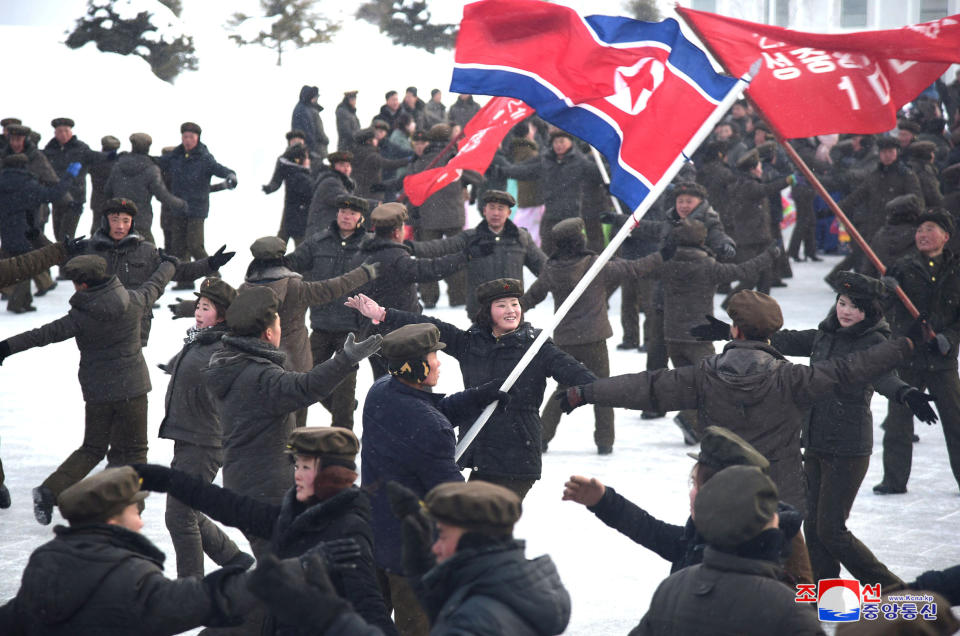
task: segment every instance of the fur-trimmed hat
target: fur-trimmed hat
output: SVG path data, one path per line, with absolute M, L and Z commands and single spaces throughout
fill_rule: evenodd
M 705 225 L 700 221 L 688 218 L 683 220 L 671 230 L 674 239 L 677 245 L 682 246 L 701 247 L 704 245 L 707 235 L 707 231 Z
M 375 131 L 373 127 L 368 127 L 354 132 L 353 136 L 353 140 L 359 145 L 363 145 L 367 143 L 375 137 Z
M 571 140 L 571 141 L 575 141 L 575 137 L 570 133 L 562 129 L 558 128 L 553 128 L 549 134 L 549 138 L 552 142 L 552 140 L 558 137 L 565 137 Z
M 197 134 L 198 136 L 202 134 L 202 130 L 200 126 L 193 122 L 185 122 L 181 124 L 180 129 L 181 134 L 187 132 L 191 132 Z
M 330 166 L 343 162 L 348 163 L 352 163 L 354 158 L 353 154 L 348 151 L 337 151 L 327 155 L 327 160 Z
M 900 141 L 896 138 L 888 135 L 882 135 L 877 139 L 876 144 L 878 150 L 888 149 L 892 148 L 901 149 L 901 145 Z
M 106 135 L 101 138 L 101 147 L 103 151 L 110 151 L 114 150 L 119 149 L 121 143 L 119 139 L 114 136 L 110 135 Z
M 736 169 L 747 172 L 755 168 L 760 162 L 760 157 L 757 149 L 752 149 L 739 158 L 736 163 Z
M 20 153 L 16 153 L 3 157 L 2 162 L 2 166 L 5 168 L 22 168 L 29 163 L 29 159 L 26 154 Z
M 299 129 L 294 129 L 289 131 L 285 134 L 285 138 L 288 142 L 293 139 L 296 138 L 303 140 L 306 140 L 306 133 Z
M 946 210 L 942 208 L 930 208 L 919 215 L 916 222 L 918 226 L 929 221 L 937 224 L 946 232 L 952 236 L 955 234 L 955 221 L 952 215 Z
M 851 271 L 841 271 L 828 277 L 827 281 L 836 293 L 844 295 L 853 300 L 872 300 L 881 298 L 886 293 L 886 288 L 880 280 Z
M 8 137 L 17 136 L 21 136 L 28 137 L 31 131 L 29 127 L 19 124 L 9 124 L 6 128 Z
M 897 122 L 897 126 L 898 130 L 903 130 L 908 131 L 915 135 L 919 134 L 921 130 L 920 124 L 914 121 L 905 119 L 902 119 Z
M 73 119 L 65 117 L 59 117 L 51 120 L 51 126 L 55 128 L 61 126 L 66 126 L 71 128 L 75 126 L 75 123 Z
M 340 195 L 336 200 L 336 205 L 338 209 L 348 209 L 353 210 L 365 215 L 369 212 L 369 204 L 367 200 L 361 197 L 350 195 Z
M 148 152 L 152 143 L 152 138 L 148 133 L 138 132 L 130 135 L 129 140 L 131 144 L 131 149 L 134 153 L 145 154 Z
M 523 285 L 521 281 L 517 279 L 507 278 L 502 278 L 485 282 L 476 287 L 476 296 L 479 304 L 484 305 L 488 304 L 500 298 L 513 297 L 519 298 L 523 296 Z
M 674 200 L 681 195 L 686 195 L 695 197 L 703 200 L 707 200 L 707 191 L 703 186 L 695 182 L 685 181 L 677 184 L 673 190 L 673 196 Z
M 905 224 L 916 225 L 916 219 L 923 210 L 923 200 L 916 194 L 912 193 L 898 196 L 892 199 L 886 203 L 884 209 L 887 215 L 887 222 L 893 224 Z
M 6 118 L 0 119 L 0 127 L 6 128 L 12 125 L 22 125 L 22 120 L 18 118 L 14 117 L 8 117 Z
M 383 130 L 389 132 L 391 128 L 390 124 L 384 120 L 379 118 L 374 118 L 371 124 L 371 128 L 375 130 Z
M 936 143 L 929 141 L 914 141 L 907 147 L 907 151 L 912 158 L 923 159 L 925 160 L 930 158 L 931 154 L 935 152 L 937 148 Z
M 132 200 L 122 197 L 114 197 L 105 202 L 103 207 L 102 214 L 105 217 L 111 214 L 126 214 L 134 218 L 138 211 L 136 204 Z

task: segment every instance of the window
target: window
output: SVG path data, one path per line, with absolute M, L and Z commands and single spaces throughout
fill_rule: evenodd
M 919 22 L 926 22 L 936 20 L 948 16 L 948 0 L 922 0 L 920 9 Z
M 787 27 L 789 24 L 789 16 L 790 0 L 776 0 L 774 22 L 775 26 Z
M 841 0 L 841 27 L 863 27 L 867 26 L 867 0 Z
M 691 7 L 692 9 L 702 11 L 711 12 L 716 13 L 716 0 L 692 0 Z

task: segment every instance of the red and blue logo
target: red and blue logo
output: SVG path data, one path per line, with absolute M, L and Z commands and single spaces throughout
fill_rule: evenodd
M 864 604 L 873 604 L 869 607 L 880 603 L 880 584 L 862 586 L 858 580 L 834 578 L 836 579 L 822 579 L 816 584 L 797 584 L 795 603 L 817 603 L 819 621 L 826 622 L 853 622 L 860 621 Z M 871 615 L 870 619 L 877 618 Z

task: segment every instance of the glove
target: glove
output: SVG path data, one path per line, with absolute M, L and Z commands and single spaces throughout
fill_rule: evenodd
M 662 259 L 665 262 L 671 260 L 675 254 L 677 249 L 677 245 L 676 241 L 668 238 L 668 239 L 660 249 L 659 251 Z
M 168 492 L 173 472 L 171 468 L 165 466 L 153 464 L 131 464 L 131 466 L 137 472 L 141 479 L 141 490 L 156 492 Z
M 357 342 L 353 333 L 349 333 L 343 346 L 343 353 L 351 364 L 357 364 L 375 353 L 380 349 L 383 337 L 379 334 L 375 334 L 370 336 L 363 341 Z
M 270 194 L 271 192 L 269 186 L 270 185 L 262 185 L 261 187 L 262 191 L 266 194 Z
M 926 423 L 932 425 L 938 421 L 937 415 L 929 403 L 935 400 L 935 396 L 923 392 L 914 387 L 910 387 L 903 395 L 901 401 L 908 406 L 917 418 Z
M 766 251 L 769 253 L 774 260 L 780 257 L 784 253 L 781 247 L 775 244 L 769 246 Z
M 173 315 L 173 319 L 186 318 L 194 317 L 196 303 L 192 300 L 184 299 L 178 297 L 174 299 L 178 302 L 167 305 Z
M 503 384 L 505 378 L 498 378 L 487 382 L 473 388 L 480 403 L 486 405 L 496 400 L 499 401 L 498 409 L 505 407 L 511 399 L 510 395 L 506 392 L 499 389 Z
M 568 414 L 578 407 L 586 403 L 583 386 L 573 386 L 568 388 L 563 392 L 558 394 L 554 397 L 559 403 L 560 408 L 564 413 Z
M 215 271 L 219 269 L 233 258 L 236 252 L 233 251 L 225 253 L 226 245 L 223 245 L 212 255 L 208 257 L 207 261 L 210 268 Z
M 78 162 L 73 162 L 68 165 L 66 172 L 72 177 L 76 178 L 82 169 L 82 165 Z
M 433 542 L 433 524 L 423 512 L 419 497 L 410 489 L 394 481 L 386 483 L 388 499 L 392 513 L 402 521 L 401 530 L 402 556 L 405 575 L 409 577 L 419 577 L 435 565 L 435 558 L 430 549 Z
M 949 353 L 951 346 L 949 341 L 945 335 L 939 332 L 931 341 L 927 343 L 928 349 L 935 355 L 945 356 Z
M 484 236 L 476 236 L 468 245 L 467 252 L 468 260 L 471 260 L 491 255 L 494 250 L 494 240 Z
M 341 570 L 356 569 L 356 563 L 362 556 L 362 552 L 357 540 L 352 537 L 321 542 L 303 555 L 309 557 L 315 553 L 322 556 L 326 570 Z
M 68 255 L 71 257 L 82 254 L 86 251 L 89 241 L 86 240 L 85 236 L 74 238 L 66 238 L 63 242 Z
M 248 575 L 247 588 L 268 606 L 270 610 L 285 623 L 293 625 L 308 625 L 318 633 L 325 633 L 334 620 L 342 614 L 353 612 L 349 602 L 337 596 L 326 572 L 323 556 L 314 553 L 307 556 L 279 561 L 271 554 L 265 554 L 258 561 L 257 567 Z
M 176 269 L 180 264 L 180 259 L 173 255 L 168 253 L 164 250 L 161 247 L 158 251 L 158 255 L 162 263 L 163 262 L 168 262 L 172 264 Z
M 379 271 L 379 263 L 371 262 L 364 262 L 359 266 L 367 273 L 369 281 L 378 277 Z
M 723 243 L 716 249 L 716 253 L 718 260 L 726 262 L 732 261 L 736 255 L 736 249 L 728 243 Z
M 8 339 L 2 341 L 0 341 L 0 365 L 1 367 L 5 358 L 11 355 L 11 351 Z
M 232 190 L 236 188 L 237 184 L 237 179 L 235 174 L 231 173 L 226 177 L 224 182 L 227 188 Z
M 720 320 L 710 315 L 706 315 L 707 324 L 698 325 L 690 329 L 689 333 L 699 341 L 707 341 L 726 340 L 730 339 L 730 324 Z

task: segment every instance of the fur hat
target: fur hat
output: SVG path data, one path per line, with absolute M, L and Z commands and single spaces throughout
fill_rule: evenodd
M 500 298 L 513 297 L 519 298 L 523 296 L 523 285 L 520 280 L 509 278 L 502 278 L 485 282 L 476 287 L 476 296 L 479 304 L 484 305 L 488 304 Z
M 118 149 L 120 146 L 120 140 L 114 136 L 110 135 L 106 135 L 101 138 L 101 146 L 103 151 L 110 151 Z
M 942 208 L 930 208 L 919 215 L 916 222 L 918 226 L 929 221 L 937 224 L 946 232 L 952 236 L 955 234 L 955 222 L 952 215 L 946 210 Z
M 681 195 L 686 195 L 696 197 L 702 200 L 707 200 L 707 191 L 703 186 L 695 182 L 686 181 L 677 184 L 673 190 L 673 196 L 674 200 Z
M 7 130 L 7 137 L 17 136 L 21 136 L 28 137 L 31 131 L 29 127 L 18 124 L 11 124 L 6 126 Z
M 71 118 L 63 117 L 59 117 L 51 120 L 51 126 L 55 128 L 61 126 L 66 126 L 71 128 L 75 126 L 75 122 Z
M 441 142 L 449 141 L 452 130 L 448 124 L 439 123 L 432 126 L 427 133 L 428 141 Z
M 365 215 L 369 212 L 369 204 L 367 200 L 361 197 L 350 195 L 340 195 L 335 202 L 338 209 L 350 209 L 361 213 Z
M 888 149 L 892 148 L 901 149 L 901 145 L 900 141 L 896 138 L 888 135 L 881 135 L 877 140 L 876 145 L 879 150 Z
M 887 222 L 891 224 L 906 224 L 917 225 L 916 220 L 923 210 L 923 201 L 918 195 L 911 193 L 896 197 L 887 202 L 884 209 L 887 216 Z
M 562 129 L 558 128 L 553 128 L 549 134 L 549 138 L 552 142 L 552 140 L 558 137 L 565 137 L 571 140 L 571 141 L 575 141 L 575 137 L 570 133 Z
M 498 190 L 486 190 L 480 197 L 480 209 L 482 210 L 487 204 L 492 202 L 504 204 L 511 208 L 516 205 L 516 200 L 510 193 Z
M 6 118 L 0 119 L 0 127 L 6 128 L 12 125 L 22 125 L 22 120 L 18 118 L 14 117 L 8 117 Z
M 747 172 L 755 168 L 760 162 L 759 152 L 754 148 L 739 158 L 736 163 L 736 168 L 742 171 Z
M 937 148 L 936 144 L 930 141 L 914 141 L 907 147 L 907 151 L 912 158 L 922 159 L 926 160 L 930 158 L 931 154 L 935 152 Z
M 130 135 L 129 140 L 131 144 L 131 148 L 132 152 L 142 154 L 147 154 L 152 144 L 152 138 L 148 133 L 138 132 Z
M 288 142 L 293 139 L 296 138 L 303 140 L 306 140 L 306 133 L 303 131 L 298 129 L 294 129 L 289 131 L 285 134 L 285 138 Z
M 336 151 L 338 152 L 331 153 L 327 155 L 327 160 L 330 166 L 334 165 L 341 162 L 352 163 L 354 158 L 352 153 L 348 151 Z
M 704 224 L 700 221 L 691 219 L 684 219 L 671 230 L 672 235 L 678 246 L 703 247 L 707 236 L 707 231 Z
M 180 127 L 181 134 L 187 132 L 191 132 L 197 134 L 198 136 L 202 134 L 202 130 L 200 126 L 193 122 L 184 122 Z
M 908 131 L 916 135 L 921 132 L 921 128 L 918 122 L 910 120 L 902 119 L 897 122 L 897 126 L 898 130 L 903 130 Z
M 121 197 L 116 197 L 108 200 L 103 206 L 102 215 L 105 217 L 111 214 L 126 214 L 134 218 L 138 211 L 136 204 L 132 200 Z
M 364 145 L 375 137 L 375 132 L 374 128 L 370 127 L 356 131 L 353 135 L 353 140 L 359 145 Z

